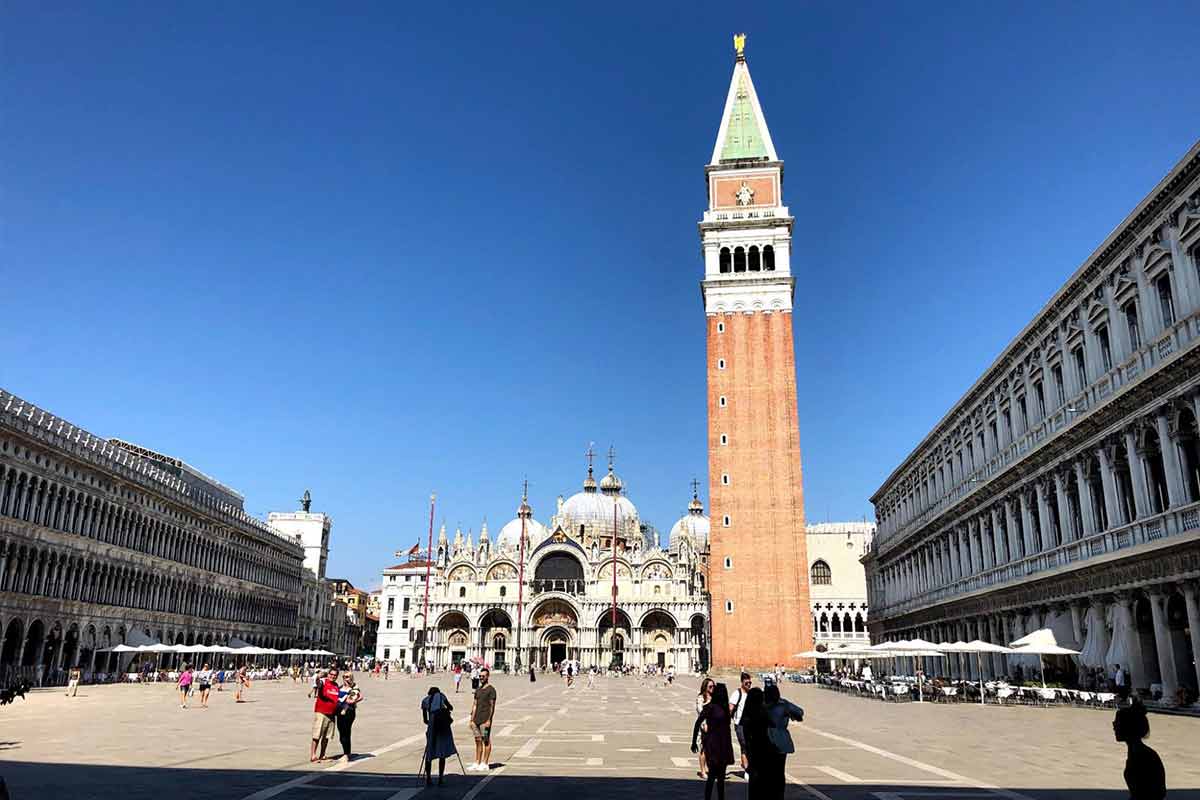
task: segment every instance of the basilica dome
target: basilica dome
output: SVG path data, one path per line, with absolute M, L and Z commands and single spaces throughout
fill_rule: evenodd
M 609 471 L 597 484 L 589 467 L 587 478 L 583 481 L 583 489 L 563 502 L 552 524 L 559 526 L 572 537 L 590 544 L 592 540 L 612 537 L 615 519 L 618 541 L 641 535 L 639 514 L 634 504 L 622 494 L 623 482 L 614 472 L 610 463 Z M 651 546 L 647 538 L 642 538 L 641 547 Z
M 510 549 L 518 552 L 523 520 L 519 517 L 510 521 L 503 526 L 496 539 L 496 545 L 498 549 Z M 525 530 L 527 538 L 526 552 L 530 553 L 530 548 L 536 547 L 540 542 L 549 536 L 549 530 L 541 523 L 529 517 L 525 522 Z
M 703 505 L 695 493 L 686 513 L 672 527 L 669 534 L 668 547 L 671 552 L 677 552 L 681 539 L 686 536 L 691 539 L 696 549 L 702 551 L 708 548 L 711 522 L 709 518 L 703 514 Z
M 550 532 L 545 526 L 533 519 L 533 512 L 528 502 L 527 495 L 523 494 L 516 517 L 503 526 L 497 537 L 497 549 L 503 550 L 508 549 L 519 551 L 523 524 L 527 540 L 527 548 L 536 547 L 540 542 L 548 537 Z

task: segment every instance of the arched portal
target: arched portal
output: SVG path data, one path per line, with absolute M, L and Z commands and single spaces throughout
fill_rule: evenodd
M 0 666 L 8 667 L 16 665 L 21 655 L 21 647 L 24 641 L 23 632 L 23 626 L 21 620 L 14 618 L 9 622 L 5 632 L 2 650 L 0 650 Z
M 622 610 L 618 608 L 616 614 L 616 634 L 614 638 L 613 616 L 611 607 L 604 611 L 597 619 L 598 640 L 600 652 L 598 661 L 600 666 L 619 669 L 624 666 L 627 652 L 630 648 L 632 640 L 632 626 L 628 615 Z
M 576 635 L 578 628 L 578 614 L 574 607 L 562 599 L 554 598 L 545 601 L 535 608 L 531 617 L 531 623 L 540 646 L 538 658 L 542 665 L 548 666 L 565 658 L 578 658 L 578 645 Z
M 664 669 L 669 665 L 674 665 L 673 653 L 675 641 L 675 632 L 676 624 L 674 619 L 664 611 L 657 610 L 649 612 L 643 619 L 641 625 L 643 633 L 643 649 L 647 657 L 648 663 L 657 664 L 660 669 Z
M 484 644 L 486 659 L 489 655 L 493 668 L 501 671 L 508 662 L 507 645 L 512 629 L 512 621 L 507 612 L 498 608 L 493 608 L 484 613 L 480 621 L 481 640 Z
M 564 552 L 551 552 L 540 560 L 535 569 L 534 593 L 557 591 L 579 594 L 584 590 L 584 571 L 582 563 L 574 555 Z
M 26 636 L 21 666 L 36 666 L 41 653 L 45 630 L 42 622 L 35 619 L 30 625 Z
M 468 654 L 470 641 L 470 624 L 465 615 L 460 612 L 455 611 L 444 614 L 437 622 L 438 638 L 443 646 L 441 658 L 443 665 L 447 667 L 466 660 Z

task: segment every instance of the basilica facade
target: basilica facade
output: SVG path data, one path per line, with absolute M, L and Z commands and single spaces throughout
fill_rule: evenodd
M 548 525 L 538 521 L 524 496 L 515 515 L 493 538 L 485 522 L 477 541 L 459 530 L 450 539 L 443 524 L 427 563 L 422 554 L 383 571 L 377 658 L 400 663 L 427 660 L 442 668 L 476 656 L 498 668 L 550 664 L 567 659 L 578 660 L 582 666 L 653 665 L 694 672 L 708 668 L 709 604 L 707 585 L 710 522 L 695 491 L 686 514 L 671 527 L 666 550 L 660 546 L 656 529 L 642 520 L 610 463 L 608 473 L 597 482 L 590 466 L 580 491 L 565 499 L 560 496 Z M 426 575 L 428 579 L 428 625 L 425 616 Z

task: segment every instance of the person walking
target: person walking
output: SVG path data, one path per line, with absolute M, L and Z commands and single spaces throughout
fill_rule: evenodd
M 438 784 L 443 785 L 446 758 L 457 753 L 452 732 L 452 706 L 448 698 L 435 686 L 430 688 L 427 695 L 421 702 L 422 717 L 426 725 L 426 742 L 424 767 L 427 787 L 432 784 L 431 773 L 433 760 L 438 758 L 439 775 Z
M 201 708 L 207 709 L 209 696 L 213 679 L 213 673 L 209 664 L 205 663 L 195 676 L 200 700 L 201 704 Z
M 180 709 L 186 709 L 188 697 L 191 691 L 194 676 L 190 665 L 185 664 L 179 677 L 177 686 L 179 691 L 180 699 Z
M 705 707 L 711 702 L 715 683 L 713 679 L 705 677 L 703 680 L 698 694 L 695 703 L 697 718 L 700 718 L 704 713 Z M 699 752 L 699 776 L 704 780 L 707 776 L 705 757 L 703 750 Z
M 471 680 L 472 692 L 475 693 L 479 689 L 480 683 L 479 665 L 472 663 L 470 675 Z
M 469 769 L 473 771 L 490 771 L 490 757 L 492 748 L 490 738 L 497 697 L 496 689 L 489 683 L 490 671 L 485 667 L 478 672 L 479 688 L 475 690 L 470 722 L 470 728 L 475 740 L 475 763 Z
M 246 691 L 250 688 L 251 682 L 247 671 L 247 667 L 244 665 L 237 670 L 235 677 L 236 681 L 235 700 L 236 704 L 245 702 L 244 695 Z
M 1130 800 L 1162 800 L 1166 797 L 1165 771 L 1160 756 L 1143 742 L 1150 733 L 1146 707 L 1136 698 L 1130 705 L 1117 710 L 1113 723 L 1115 741 L 1127 743 L 1127 758 L 1123 776 L 1130 793 Z
M 536 675 L 534 665 L 531 663 L 529 667 L 529 679 L 531 683 L 536 682 Z
M 455 693 L 459 693 L 462 676 L 462 664 L 460 662 L 455 664 L 453 672 L 454 678 Z
M 748 694 L 752 687 L 752 677 L 748 672 L 742 671 L 740 675 L 740 685 L 729 700 L 733 726 L 739 746 L 741 766 L 743 771 L 743 776 L 749 777 L 745 773 L 748 768 L 748 760 L 745 741 L 741 723 L 743 713 Z
M 82 677 L 82 669 L 77 665 L 70 668 L 68 675 L 68 682 L 66 696 L 71 697 L 77 696 L 78 687 Z
M 724 683 L 716 683 L 713 689 L 710 702 L 705 705 L 695 721 L 692 734 L 691 749 L 693 753 L 703 751 L 703 762 L 706 767 L 704 800 L 711 800 L 713 786 L 716 785 L 718 800 L 724 800 L 726 771 L 734 760 L 730 734 L 731 715 L 728 691 Z M 697 746 L 697 735 L 703 733 L 701 747 Z
M 342 678 L 342 686 L 338 694 L 338 702 L 336 720 L 336 726 L 343 752 L 342 758 L 347 761 L 352 760 L 351 732 L 355 721 L 357 708 L 363 699 L 363 694 L 356 684 L 355 678 L 352 673 L 347 672 Z
M 336 726 L 335 719 L 339 701 L 338 670 L 331 667 L 326 677 L 318 679 L 316 688 L 310 752 L 310 762 L 324 760 L 328 743 Z

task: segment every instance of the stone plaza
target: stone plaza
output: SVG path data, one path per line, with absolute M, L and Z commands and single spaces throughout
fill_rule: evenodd
M 585 679 L 572 689 L 550 673 L 531 684 L 527 678 L 496 676 L 498 694 L 491 773 L 463 775 L 457 763 L 447 765 L 446 786 L 421 789 L 416 775 L 425 739 L 418 704 L 432 682 L 455 703 L 453 736 L 470 764 L 472 741 L 466 728 L 471 702 L 467 689 L 455 696 L 450 672 L 419 678 L 359 678 L 365 697 L 354 731 L 354 761 L 308 764 L 312 704 L 303 681 L 262 681 L 251 687 L 247 704 L 235 705 L 230 688 L 212 694 L 209 709 L 180 709 L 171 684 L 86 686 L 75 699 L 47 688 L 0 710 L 0 771 L 13 797 L 233 799 L 238 800 L 405 800 L 419 795 L 446 800 L 489 800 L 611 797 L 701 798 L 704 791 L 688 743 L 694 718 L 695 680 L 664 686 L 660 680 L 600 677 L 590 690 Z M 920 798 L 1122 798 L 1123 747 L 1112 740 L 1111 711 L 971 704 L 887 703 L 837 693 L 817 686 L 786 683 L 784 694 L 806 710 L 806 722 L 791 726 L 797 752 L 788 758 L 787 798 L 825 800 L 916 800 Z M 1195 719 L 1154 714 L 1150 740 L 1165 764 L 1170 797 L 1200 797 L 1200 767 L 1194 759 Z M 746 797 L 746 782 L 733 776 L 727 788 L 732 800 Z

